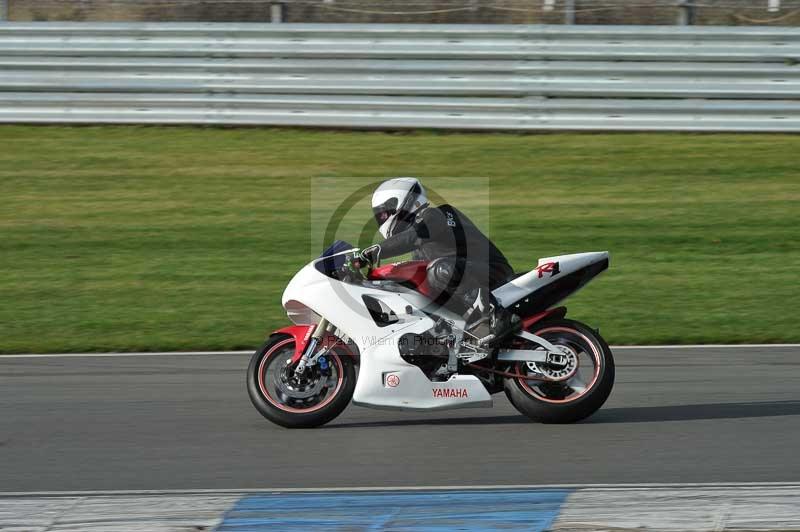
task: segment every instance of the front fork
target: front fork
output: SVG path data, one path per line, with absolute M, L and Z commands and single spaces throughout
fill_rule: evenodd
M 325 318 L 321 318 L 304 350 L 302 355 L 294 371 L 296 376 L 301 376 L 311 361 L 312 365 L 321 354 L 315 357 L 313 356 L 315 351 L 322 341 L 328 329 L 330 324 Z

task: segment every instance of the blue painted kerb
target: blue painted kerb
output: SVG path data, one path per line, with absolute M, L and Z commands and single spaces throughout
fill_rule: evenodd
M 244 496 L 227 512 L 217 531 L 234 532 L 265 530 L 293 531 L 324 530 L 399 530 L 414 532 L 454 530 L 471 531 L 499 529 L 510 530 L 545 531 L 551 527 L 567 497 L 574 490 L 558 489 L 537 489 L 511 490 L 496 489 L 492 490 L 456 490 L 304 493 L 256 495 Z

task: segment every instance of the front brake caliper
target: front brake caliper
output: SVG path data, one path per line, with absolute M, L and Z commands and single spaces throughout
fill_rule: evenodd
M 330 367 L 326 357 L 321 355 L 317 360 L 321 374 L 326 376 L 330 376 Z

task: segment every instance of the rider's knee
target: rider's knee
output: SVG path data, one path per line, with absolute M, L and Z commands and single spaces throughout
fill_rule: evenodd
M 450 257 L 441 257 L 433 261 L 428 265 L 427 274 L 428 284 L 433 288 L 440 291 L 445 290 L 450 286 L 454 278 L 456 267 L 455 260 Z

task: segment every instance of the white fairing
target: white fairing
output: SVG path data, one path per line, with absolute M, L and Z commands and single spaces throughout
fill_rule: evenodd
M 360 354 L 360 368 L 353 399 L 354 403 L 386 408 L 420 409 L 424 410 L 476 406 L 492 406 L 491 397 L 477 377 L 459 374 L 446 382 L 431 382 L 420 368 L 404 361 L 398 350 L 399 338 L 406 333 L 423 333 L 434 326 L 433 320 L 418 310 L 432 304 L 429 299 L 411 290 L 396 292 L 379 289 L 383 282 L 366 282 L 362 285 L 347 284 L 326 276 L 314 267 L 316 260 L 302 269 L 290 282 L 283 294 L 282 302 L 292 320 L 297 324 L 317 322 L 322 315 L 356 344 Z M 398 321 L 392 325 L 381 327 L 374 322 L 361 298 L 365 294 L 379 300 L 396 314 Z M 436 313 L 454 321 L 457 328 L 463 327 L 464 322 L 461 317 L 440 308 Z M 406 306 L 412 306 L 412 314 L 406 314 Z M 312 320 L 309 310 L 318 315 Z
M 566 276 L 588 267 L 609 260 L 609 254 L 606 250 L 601 252 L 590 252 L 557 256 L 539 259 L 537 268 L 525 274 L 494 290 L 493 294 L 503 306 L 508 307 L 535 291 L 549 284 L 557 282 Z M 557 274 L 555 267 L 547 268 L 547 264 L 557 264 Z
M 353 398 L 354 403 L 376 407 L 430 410 L 429 409 L 492 406 L 491 396 L 477 377 L 469 375 L 456 375 L 446 382 L 433 382 L 416 366 L 408 363 L 401 358 L 398 347 L 400 337 L 408 333 L 422 334 L 434 326 L 434 320 L 418 309 L 432 306 L 432 301 L 417 292 L 386 281 L 365 281 L 360 284 L 345 283 L 324 275 L 314 265 L 322 259 L 317 259 L 298 272 L 284 291 L 282 303 L 292 321 L 298 324 L 317 323 L 322 315 L 356 344 L 360 354 L 360 369 Z M 569 255 L 540 259 L 536 269 L 495 290 L 494 294 L 504 306 L 510 306 L 532 292 L 583 268 L 608 259 L 608 252 L 594 252 Z M 372 319 L 362 298 L 364 294 L 377 299 L 397 316 L 397 321 L 389 325 L 380 326 Z M 455 331 L 462 329 L 464 324 L 462 317 L 439 307 L 435 313 L 453 322 Z M 557 263 L 557 272 L 549 263 Z

